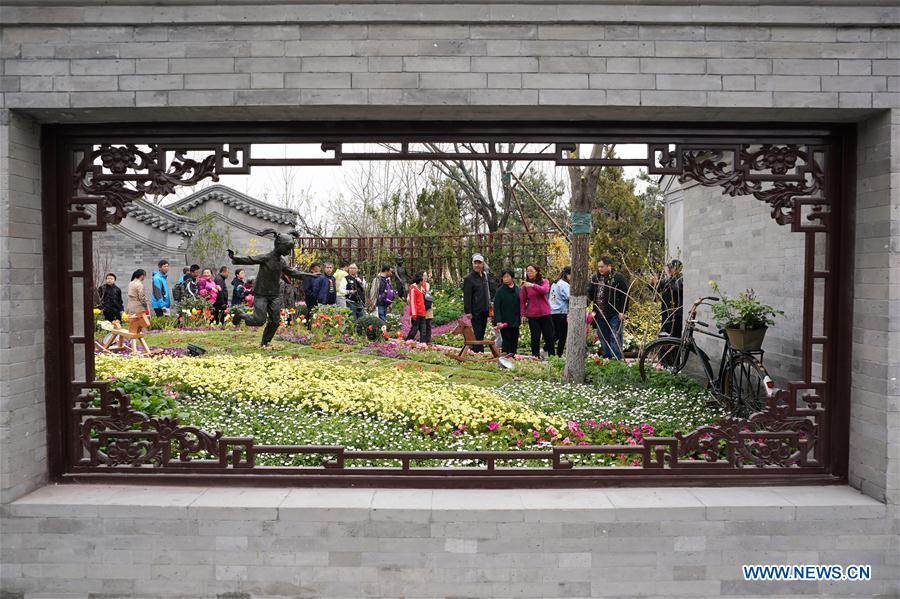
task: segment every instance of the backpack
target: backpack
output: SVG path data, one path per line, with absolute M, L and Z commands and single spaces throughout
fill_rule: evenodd
M 179 281 L 174 287 L 172 292 L 175 302 L 180 302 L 184 298 L 185 290 L 185 284 L 183 281 Z

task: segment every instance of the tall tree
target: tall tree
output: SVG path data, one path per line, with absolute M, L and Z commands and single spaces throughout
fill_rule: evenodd
M 597 203 L 594 209 L 594 228 L 591 241 L 591 256 L 596 259 L 603 255 L 612 257 L 620 269 L 635 272 L 658 268 L 663 259 L 664 229 L 662 206 L 652 185 L 642 194 L 636 194 L 635 180 L 625 178 L 623 168 L 615 166 L 606 166 L 599 177 Z
M 571 189 L 570 208 L 572 215 L 573 227 L 571 237 L 572 269 L 569 314 L 571 324 L 568 328 L 565 359 L 562 381 L 568 383 L 583 383 L 587 353 L 586 342 L 586 330 L 587 294 L 590 277 L 589 266 L 589 248 L 591 227 L 589 217 L 595 204 L 598 191 L 598 183 L 602 170 L 601 166 L 573 166 L 568 167 Z M 594 159 L 605 157 L 614 147 L 595 143 L 591 150 L 590 157 Z M 569 155 L 574 158 L 579 156 L 579 146 Z
M 460 198 L 490 233 L 505 229 L 511 224 L 520 218 L 514 195 L 520 181 L 532 167 L 532 161 L 523 161 L 513 158 L 502 160 L 480 159 L 470 160 L 455 158 L 437 158 L 429 161 L 440 175 L 453 181 L 460 191 Z M 488 153 L 492 144 L 466 143 L 442 144 L 426 143 L 427 150 L 437 153 L 452 151 L 464 156 L 466 152 L 477 153 Z M 528 149 L 526 144 L 495 144 L 496 151 L 511 154 L 519 153 Z

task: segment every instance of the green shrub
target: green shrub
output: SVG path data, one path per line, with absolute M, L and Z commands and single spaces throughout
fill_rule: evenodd
M 714 280 L 709 283 L 714 291 L 720 295 L 720 301 L 711 305 L 712 314 L 719 329 L 732 329 L 751 330 L 765 328 L 774 324 L 774 317 L 784 315 L 783 311 L 776 309 L 769 305 L 761 303 L 752 289 L 740 292 L 737 298 L 727 296 L 718 286 Z
M 464 308 L 461 291 L 457 288 L 452 288 L 452 291 L 444 288 L 431 291 L 434 299 L 433 310 L 434 316 L 433 325 L 442 325 L 457 320 L 463 313 Z
M 185 414 L 179 410 L 179 404 L 180 394 L 168 385 L 160 385 L 152 383 L 146 378 L 137 377 L 126 380 L 114 380 L 109 383 L 111 389 L 120 391 L 130 398 L 130 408 L 144 413 L 151 417 L 170 418 L 178 418 L 183 420 Z M 93 407 L 100 407 L 100 399 L 99 392 L 94 392 Z
M 381 333 L 381 328 L 384 324 L 384 322 L 376 316 L 367 315 L 361 318 L 356 321 L 355 329 L 358 336 L 364 337 L 370 340 L 377 340 L 382 338 Z
M 386 323 L 388 333 L 395 333 L 401 329 L 401 318 L 398 314 L 388 313 Z
M 177 316 L 171 315 L 165 316 L 151 316 L 150 321 L 150 329 L 155 330 L 161 330 L 172 329 L 177 327 L 178 320 Z

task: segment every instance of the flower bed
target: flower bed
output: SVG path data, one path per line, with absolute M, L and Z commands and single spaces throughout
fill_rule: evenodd
M 491 420 L 512 425 L 523 430 L 557 424 L 559 420 L 527 408 L 519 402 L 506 400 L 489 390 L 470 385 L 450 384 L 441 376 L 428 371 L 384 370 L 360 369 L 354 373 L 352 385 L 348 386 L 347 373 L 336 369 L 323 369 L 316 361 L 255 355 L 202 357 L 188 360 L 167 357 L 146 359 L 134 359 L 97 355 L 97 376 L 130 379 L 145 378 L 155 384 L 171 384 L 175 389 L 192 397 L 217 397 L 239 402 L 253 399 L 294 405 L 297 409 L 314 408 L 330 413 L 366 414 L 415 426 L 424 425 L 431 428 L 449 431 L 464 425 L 468 430 L 486 430 Z
M 265 354 L 258 347 L 258 330 L 236 330 L 228 336 L 216 331 L 154 333 L 150 343 L 173 348 L 166 357 L 137 357 L 102 354 L 97 356 L 98 376 L 129 385 L 129 394 L 156 398 L 160 388 L 170 391 L 183 422 L 232 435 L 254 437 L 261 443 L 296 445 L 341 445 L 351 449 L 429 451 L 531 450 L 560 445 L 639 445 L 644 437 L 688 430 L 716 420 L 720 413 L 706 405 L 707 392 L 693 381 L 664 372 L 652 373 L 647 383 L 641 380 L 634 365 L 592 357 L 586 366 L 590 385 L 559 385 L 562 360 L 539 361 L 528 358 L 517 362 L 513 370 L 501 370 L 494 361 L 480 360 L 461 363 L 451 357 L 457 348 L 391 340 L 361 344 L 339 339 L 321 340 L 301 328 L 288 327 L 279 332 L 279 345 Z M 634 454 L 570 456 L 577 465 L 633 465 Z M 260 465 L 320 465 L 324 456 L 274 456 L 260 456 Z M 200 358 L 182 357 L 187 341 L 204 346 L 211 352 Z M 438 466 L 483 466 L 474 460 L 443 460 L 418 464 Z M 547 466 L 546 461 L 511 460 L 497 466 Z M 399 465 L 387 459 L 354 465 Z

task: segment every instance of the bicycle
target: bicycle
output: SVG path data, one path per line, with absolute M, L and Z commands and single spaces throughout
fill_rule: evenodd
M 648 369 L 664 370 L 674 374 L 684 373 L 688 375 L 705 377 L 708 388 L 719 401 L 723 403 L 733 416 L 742 417 L 764 410 L 769 398 L 775 394 L 776 389 L 763 364 L 763 351 L 743 351 L 732 348 L 724 329 L 717 334 L 703 329 L 711 326 L 696 319 L 699 307 L 720 300 L 716 297 L 708 296 L 696 300 L 690 309 L 681 338 L 663 336 L 649 343 L 640 351 L 639 370 L 642 379 L 646 380 Z M 694 332 L 724 340 L 724 346 L 718 370 L 714 376 L 709 356 L 695 343 Z M 691 372 L 698 370 L 697 362 L 701 372 Z

